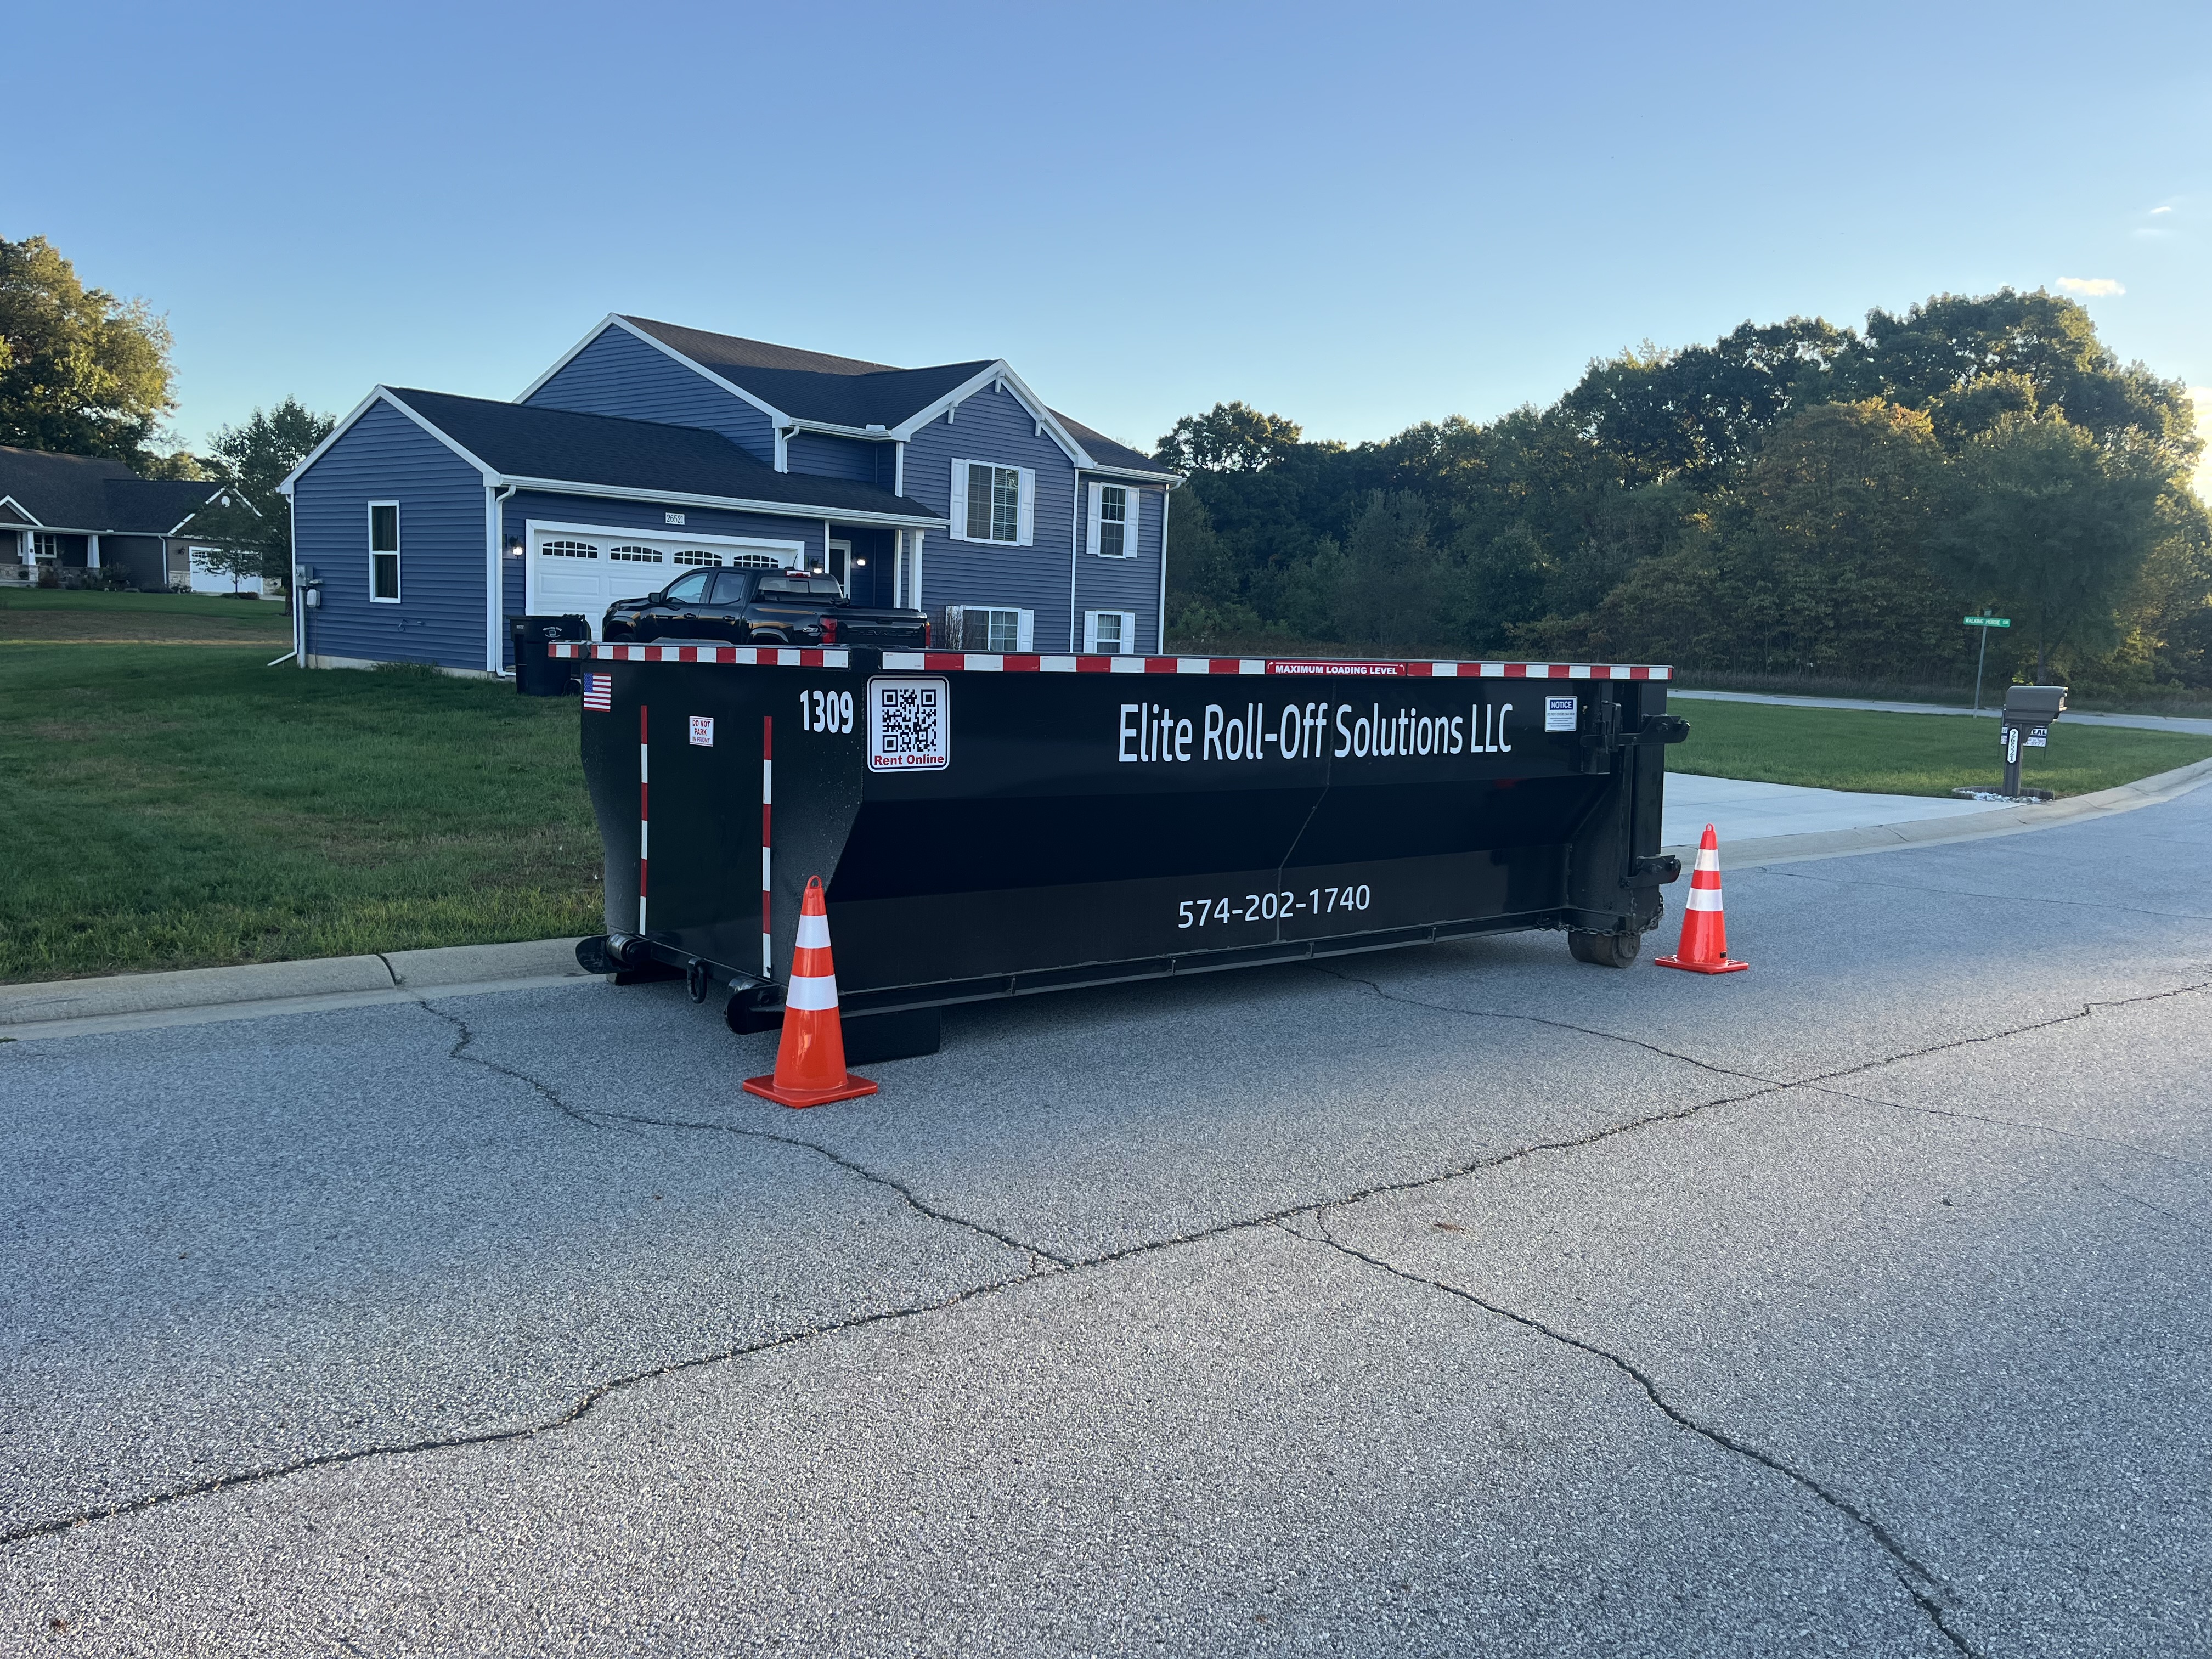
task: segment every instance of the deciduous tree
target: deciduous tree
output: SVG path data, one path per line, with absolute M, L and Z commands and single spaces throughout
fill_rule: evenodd
M 148 444 L 171 409 L 170 335 L 166 322 L 139 300 L 125 301 L 103 289 L 84 288 L 70 261 L 41 236 L 15 242 L 0 240 L 0 444 L 68 453 L 107 456 L 136 465 L 145 461 Z

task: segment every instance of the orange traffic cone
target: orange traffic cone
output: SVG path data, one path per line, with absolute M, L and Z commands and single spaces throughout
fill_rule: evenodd
M 804 893 L 775 1069 L 772 1076 L 746 1079 L 742 1085 L 746 1091 L 792 1108 L 804 1108 L 876 1093 L 877 1083 L 847 1073 L 823 892 L 819 877 L 810 878 Z
M 1722 974 L 1747 970 L 1748 963 L 1728 957 L 1717 834 L 1711 823 L 1705 828 L 1686 899 L 1680 940 L 1676 955 L 1655 958 L 1656 965 L 1705 974 Z

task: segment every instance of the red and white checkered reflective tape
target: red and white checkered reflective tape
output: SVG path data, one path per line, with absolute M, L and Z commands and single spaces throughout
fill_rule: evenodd
M 1620 681 L 1670 681 L 1672 669 L 1668 665 L 1422 659 L 1375 660 L 1293 658 L 1159 657 L 933 652 L 884 652 L 881 665 L 890 671 L 1207 675 L 1364 678 L 1415 678 Z M 843 648 L 659 646 L 555 641 L 547 648 L 556 657 L 617 660 L 848 668 L 850 654 Z
M 556 659 L 796 666 L 842 669 L 850 666 L 846 649 L 764 647 L 629 645 L 588 641 L 550 641 L 548 655 Z

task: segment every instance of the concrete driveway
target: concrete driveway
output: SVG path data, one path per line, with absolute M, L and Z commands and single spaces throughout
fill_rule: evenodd
M 939 1056 L 880 1066 L 879 1097 L 793 1114 L 737 1091 L 771 1054 L 670 988 L 599 985 L 0 1047 L 0 1654 L 1135 1653 L 2203 1655 L 2212 1644 L 2212 1120 L 2211 789 L 2161 806 L 2006 839 L 1728 874 L 1730 939 L 1754 971 L 1723 979 L 1577 965 L 1538 935 L 960 1012 Z

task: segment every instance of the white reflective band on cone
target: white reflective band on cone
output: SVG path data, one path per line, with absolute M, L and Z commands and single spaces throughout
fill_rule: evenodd
M 1685 908 L 1689 911 L 1720 912 L 1723 908 L 1721 890 L 1717 889 L 1699 889 L 1692 887 L 1686 896 Z
M 1695 870 L 1717 872 L 1719 869 L 1717 849 L 1700 849 L 1693 866 Z
M 799 921 L 796 944 L 797 948 L 828 948 L 831 942 L 825 916 L 802 914 Z
M 834 975 L 816 976 L 793 975 L 788 984 L 786 1000 L 786 1009 L 810 1012 L 827 1011 L 836 1007 L 837 997 Z

